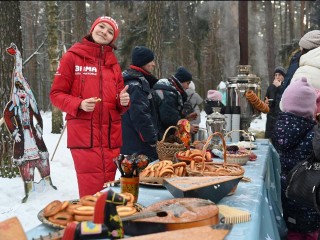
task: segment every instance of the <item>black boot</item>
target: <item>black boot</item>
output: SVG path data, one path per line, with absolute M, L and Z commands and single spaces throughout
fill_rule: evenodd
M 47 177 L 44 177 L 45 182 L 49 184 L 53 189 L 57 190 L 57 187 L 52 184 L 52 181 L 50 176 L 45 176 Z
M 21 202 L 24 203 L 27 201 L 29 194 L 33 189 L 33 181 L 28 181 L 24 182 L 25 197 L 23 198 Z

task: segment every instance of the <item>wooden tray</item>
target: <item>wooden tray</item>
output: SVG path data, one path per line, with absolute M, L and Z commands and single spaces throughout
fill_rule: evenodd
M 45 217 L 44 217 L 43 213 L 44 209 L 42 209 L 37 215 L 38 218 L 40 222 L 44 223 L 43 224 L 56 229 L 64 229 L 66 226 L 56 224 L 51 222 Z M 138 203 L 134 203 L 134 205 L 138 212 L 142 211 L 145 207 Z M 79 202 L 78 198 L 77 200 L 71 200 L 68 202 L 75 203 Z

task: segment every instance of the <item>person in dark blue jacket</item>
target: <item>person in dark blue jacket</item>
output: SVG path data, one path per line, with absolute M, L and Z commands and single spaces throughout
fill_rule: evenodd
M 192 75 L 187 69 L 183 67 L 179 67 L 174 75 L 173 75 L 167 79 L 160 79 L 154 86 L 155 93 L 158 97 L 156 102 L 159 116 L 159 137 L 162 138 L 167 128 L 171 126 L 176 126 L 179 120 L 184 118 L 190 121 L 196 119 L 197 115 L 195 111 L 185 114 L 183 110 L 184 103 L 187 101 L 188 97 L 187 93 L 185 91 L 189 86 L 192 80 Z M 190 133 L 193 134 L 197 133 L 199 126 L 191 125 L 190 129 Z M 172 134 L 174 131 L 170 131 L 168 135 Z
M 158 80 L 156 77 L 151 74 L 155 66 L 154 57 L 154 53 L 148 48 L 144 46 L 135 46 L 132 52 L 132 63 L 129 68 L 122 73 L 125 85 L 129 86 L 127 91 L 130 96 L 130 108 L 122 117 L 122 131 L 123 145 L 121 149 L 121 154 L 130 155 L 134 153 L 146 155 L 149 159 L 151 161 L 158 159 L 156 148 L 156 143 L 158 139 L 157 116 L 157 112 L 155 108 L 154 100 L 152 92 L 152 88 Z

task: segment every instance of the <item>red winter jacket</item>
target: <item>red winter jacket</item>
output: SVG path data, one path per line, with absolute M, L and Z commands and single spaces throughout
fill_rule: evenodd
M 121 119 L 121 114 L 125 112 L 128 108 L 120 105 L 119 95 L 120 91 L 124 88 L 124 84 L 120 67 L 114 54 L 110 46 L 104 46 L 91 42 L 84 38 L 81 43 L 74 44 L 63 56 L 61 60 L 54 79 L 50 94 L 51 103 L 68 114 L 66 115 L 68 134 L 67 147 L 72 149 L 81 148 L 103 147 L 113 149 L 120 148 L 122 144 Z M 93 112 L 86 112 L 78 108 L 82 100 L 93 97 L 101 98 L 102 101 L 97 103 Z

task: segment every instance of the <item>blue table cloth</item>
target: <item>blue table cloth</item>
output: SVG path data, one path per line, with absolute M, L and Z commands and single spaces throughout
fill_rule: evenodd
M 230 196 L 225 197 L 217 204 L 224 204 L 244 210 L 251 212 L 251 221 L 238 224 L 234 224 L 232 229 L 225 240 L 281 240 L 285 235 L 286 231 L 286 227 L 282 218 L 282 214 L 280 188 L 280 164 L 278 154 L 268 140 L 261 139 L 254 143 L 258 147 L 252 151 L 258 156 L 257 161 L 250 161 L 244 166 L 245 170 L 245 176 L 250 178 L 252 182 L 240 182 L 235 193 Z M 140 186 L 139 193 L 138 203 L 144 206 L 148 206 L 156 202 L 174 198 L 165 188 Z M 45 235 L 54 230 L 42 224 L 27 232 L 28 239 L 32 239 L 41 235 Z M 119 192 L 119 187 L 112 187 L 117 192 Z M 214 161 L 223 161 L 215 158 Z

